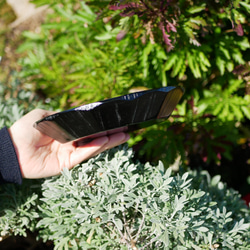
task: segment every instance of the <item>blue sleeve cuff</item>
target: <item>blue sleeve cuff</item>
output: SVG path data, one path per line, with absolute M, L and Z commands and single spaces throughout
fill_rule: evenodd
M 0 130 L 0 183 L 11 183 L 22 184 L 22 176 L 18 160 L 14 146 L 11 138 L 7 128 L 5 126 L 4 128 Z

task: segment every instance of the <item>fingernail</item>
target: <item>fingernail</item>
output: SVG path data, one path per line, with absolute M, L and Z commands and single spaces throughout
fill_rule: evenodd
M 130 139 L 130 135 L 129 134 L 125 134 L 125 137 L 123 141 L 126 142 Z

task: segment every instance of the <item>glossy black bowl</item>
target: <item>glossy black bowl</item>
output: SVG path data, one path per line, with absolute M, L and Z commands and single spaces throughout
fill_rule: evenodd
M 37 121 L 34 125 L 39 131 L 62 143 L 64 143 L 81 139 L 83 141 L 87 142 L 97 137 L 122 131 L 130 131 L 151 125 L 169 117 L 181 98 L 184 92 L 181 87 L 165 87 L 157 89 L 142 91 L 106 100 L 85 105 L 72 109 L 54 114 Z

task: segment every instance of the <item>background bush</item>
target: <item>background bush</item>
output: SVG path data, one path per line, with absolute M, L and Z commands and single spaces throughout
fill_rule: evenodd
M 249 137 L 250 100 L 249 93 L 249 18 L 250 4 L 243 1 L 222 1 L 210 3 L 202 1 L 143 1 L 78 1 L 72 0 L 56 1 L 34 0 L 36 4 L 48 4 L 54 12 L 48 16 L 39 33 L 24 32 L 25 41 L 19 48 L 20 52 L 26 51 L 28 56 L 21 60 L 22 70 L 20 76 L 25 82 L 33 83 L 37 91 L 51 98 L 60 98 L 60 107 L 64 109 L 81 104 L 125 94 L 132 90 L 182 84 L 186 90 L 184 97 L 170 120 L 142 131 L 129 144 L 136 145 L 140 159 L 153 161 L 162 160 L 167 164 L 173 163 L 179 156 L 184 163 L 189 163 L 193 156 L 206 164 L 212 163 L 220 164 L 223 157 L 232 161 L 232 150 L 238 147 L 248 147 Z M 249 163 L 245 168 L 249 168 Z

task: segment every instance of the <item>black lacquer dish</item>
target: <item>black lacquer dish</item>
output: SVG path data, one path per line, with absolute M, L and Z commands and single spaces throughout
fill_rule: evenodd
M 153 124 L 169 117 L 181 98 L 184 92 L 181 87 L 165 87 L 157 89 L 142 91 L 106 100 L 85 105 L 72 109 L 54 114 L 37 121 L 34 125 L 39 131 L 62 143 L 64 143 L 81 139 L 83 142 L 87 142 L 97 137 L 122 131 L 133 131 Z

